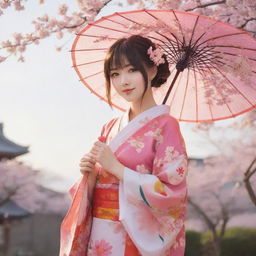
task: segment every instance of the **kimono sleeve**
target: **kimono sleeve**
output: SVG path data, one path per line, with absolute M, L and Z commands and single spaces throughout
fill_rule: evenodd
M 187 194 L 186 178 L 187 174 L 187 157 L 184 140 L 180 132 L 179 125 L 176 119 L 170 117 L 157 129 L 159 131 L 155 146 L 155 155 L 151 174 L 140 173 L 125 166 L 123 179 L 120 191 L 120 220 L 124 225 L 131 238 L 143 255 L 168 255 L 167 251 L 174 245 L 177 236 L 184 228 L 184 223 Z

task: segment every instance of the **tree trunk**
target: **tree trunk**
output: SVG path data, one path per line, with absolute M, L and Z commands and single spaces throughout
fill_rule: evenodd
M 250 178 L 256 173 L 256 168 L 255 166 L 253 170 L 253 166 L 256 162 L 256 156 L 255 158 L 250 165 L 244 174 L 244 180 L 245 186 L 249 195 L 250 198 L 253 204 L 256 206 L 256 198 L 255 191 L 254 191 L 250 182 Z
M 5 218 L 3 223 L 4 241 L 3 250 L 3 254 L 4 256 L 8 256 L 10 255 L 9 252 L 10 236 L 10 222 L 8 218 Z

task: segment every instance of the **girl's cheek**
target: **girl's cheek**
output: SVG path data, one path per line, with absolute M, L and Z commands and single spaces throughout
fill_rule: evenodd
M 119 87 L 118 89 L 116 81 L 111 81 L 111 84 L 118 93 L 119 91 Z
M 119 82 L 118 80 L 120 80 L 118 78 L 114 78 L 112 81 L 112 83 L 116 90 L 118 90 L 118 86 Z

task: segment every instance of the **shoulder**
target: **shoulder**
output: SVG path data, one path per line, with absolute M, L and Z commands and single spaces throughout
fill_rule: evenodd
M 165 114 L 165 115 L 160 116 L 158 120 L 159 126 L 164 129 L 171 130 L 175 129 L 176 130 L 180 130 L 180 128 L 178 120 L 169 114 Z
M 186 147 L 184 139 L 182 134 L 180 130 L 179 121 L 175 118 L 172 116 L 168 114 L 161 116 L 158 121 L 159 123 L 159 134 L 162 136 L 164 144 L 168 143 L 173 146 L 181 153 L 181 152 L 185 153 L 186 151 Z

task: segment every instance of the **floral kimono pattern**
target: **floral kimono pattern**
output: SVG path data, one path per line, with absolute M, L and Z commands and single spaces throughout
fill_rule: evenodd
M 92 255 L 117 256 L 128 255 L 135 256 L 139 255 L 146 256 L 183 256 L 185 247 L 185 230 L 184 221 L 186 212 L 187 194 L 186 178 L 187 174 L 187 155 L 184 141 L 179 128 L 179 124 L 176 119 L 169 115 L 169 107 L 165 105 L 160 105 L 151 108 L 138 115 L 128 123 L 128 110 L 123 117 L 110 122 L 103 127 L 102 135 L 113 126 L 107 137 L 107 143 L 119 161 L 125 166 L 123 181 L 119 180 L 104 170 L 99 170 L 99 178 L 96 184 L 93 203 L 90 203 L 87 197 L 87 185 L 85 180 L 81 179 L 73 187 L 73 201 L 69 211 L 63 221 L 61 229 L 61 247 L 59 256 L 79 256 Z M 124 127 L 120 132 L 116 131 L 119 124 Z

